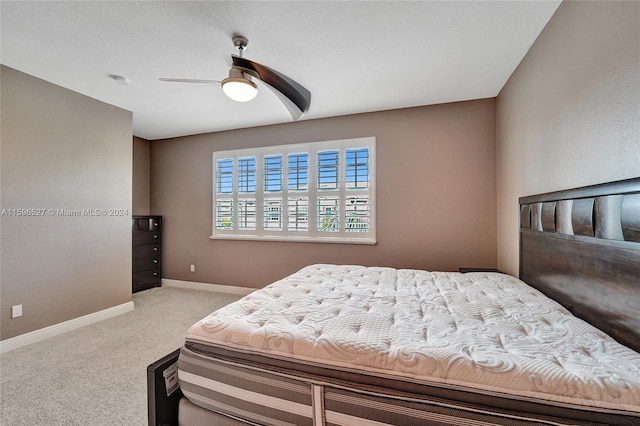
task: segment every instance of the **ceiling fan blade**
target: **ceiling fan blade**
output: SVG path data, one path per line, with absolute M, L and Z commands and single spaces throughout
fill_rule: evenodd
M 310 104 L 311 94 L 308 90 L 298 83 L 290 78 L 270 68 L 242 57 L 232 55 L 233 66 L 240 70 L 256 77 L 269 86 L 285 105 L 295 121 L 304 113 L 307 112 Z
M 213 80 L 193 79 L 189 79 L 167 78 L 159 78 L 160 81 L 169 82 L 190 83 L 214 84 L 218 85 L 222 82 L 218 80 Z

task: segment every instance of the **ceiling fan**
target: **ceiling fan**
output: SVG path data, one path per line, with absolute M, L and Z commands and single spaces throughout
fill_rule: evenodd
M 252 76 L 260 80 L 272 89 L 287 108 L 295 121 L 309 109 L 311 95 L 309 91 L 297 82 L 273 69 L 247 59 L 242 56 L 248 42 L 247 38 L 236 34 L 232 39 L 234 46 L 239 50 L 239 55 L 232 55 L 232 64 L 228 78 L 221 80 L 182 79 L 178 78 L 160 78 L 159 80 L 168 82 L 213 84 L 221 85 L 224 93 L 233 100 L 240 102 L 251 101 L 257 94 L 257 85 L 251 80 Z

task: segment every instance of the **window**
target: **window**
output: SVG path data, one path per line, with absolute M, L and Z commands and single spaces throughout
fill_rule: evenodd
M 213 229 L 211 238 L 360 243 L 375 244 L 375 138 L 364 138 L 217 152 L 213 153 L 214 176 L 213 189 Z

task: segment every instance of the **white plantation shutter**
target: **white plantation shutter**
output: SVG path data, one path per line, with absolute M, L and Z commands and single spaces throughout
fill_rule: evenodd
M 320 151 L 317 155 L 317 188 L 319 192 L 324 191 L 339 190 L 340 152 L 337 150 L 331 150 L 329 151 Z
M 339 197 L 333 196 L 319 196 L 317 199 L 317 229 L 321 232 L 340 232 L 340 201 Z
M 233 183 L 234 165 L 233 158 L 221 158 L 215 161 L 215 171 L 216 175 L 215 190 L 214 216 L 215 220 L 214 228 L 219 231 L 223 231 L 228 232 L 233 230 L 234 219 Z
M 264 200 L 263 223 L 263 231 L 283 231 L 283 202 L 282 198 L 269 198 Z
M 283 215 L 283 175 L 284 171 L 282 154 L 263 155 L 263 193 L 264 197 L 263 204 L 263 221 L 262 230 L 266 232 L 275 231 L 279 233 L 283 231 L 284 216 Z
M 216 201 L 216 228 L 224 230 L 228 229 L 232 229 L 233 219 L 233 202 L 234 201 L 230 200 L 221 199 Z
M 238 168 L 238 175 L 237 180 L 238 186 L 237 191 L 240 193 L 255 193 L 256 189 L 256 157 L 248 157 L 246 158 L 240 158 L 237 160 Z
M 296 232 L 304 232 L 309 230 L 308 221 L 309 212 L 308 205 L 309 207 L 308 197 L 304 196 L 296 196 L 292 197 L 288 197 L 287 210 L 287 227 L 289 231 Z
M 369 232 L 369 220 L 370 216 L 369 207 L 369 201 L 368 197 L 361 197 L 354 196 L 352 197 L 347 197 L 345 206 L 346 228 L 346 232 Z
M 346 187 L 350 189 L 365 189 L 369 187 L 369 150 L 366 148 L 361 148 L 357 149 L 347 149 L 345 157 L 346 159 Z
M 370 230 L 370 223 L 371 217 L 369 192 L 370 182 L 369 172 L 370 164 L 370 153 L 368 149 L 364 148 L 347 149 L 345 157 L 347 162 L 346 169 L 345 230 L 348 233 L 368 233 Z
M 264 178 L 263 180 L 265 193 L 282 193 L 283 166 L 283 162 L 282 155 L 268 155 L 264 157 Z
M 309 202 L 308 198 L 309 184 L 309 152 L 296 152 L 288 154 L 287 171 L 287 186 L 289 194 L 287 198 L 287 231 L 294 233 L 307 233 L 309 229 Z
M 212 238 L 356 243 L 375 244 L 375 138 L 364 138 L 217 152 L 213 152 L 214 178 Z
M 287 180 L 287 187 L 289 191 L 308 191 L 309 163 L 309 152 L 303 152 L 301 153 L 293 153 L 288 155 Z

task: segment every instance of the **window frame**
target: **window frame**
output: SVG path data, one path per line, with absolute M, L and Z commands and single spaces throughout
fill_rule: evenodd
M 371 137 L 358 138 L 232 150 L 218 151 L 213 152 L 212 164 L 213 168 L 212 201 L 212 228 L 211 239 L 238 240 L 307 242 L 357 244 L 368 244 L 372 245 L 376 243 L 376 137 Z M 347 172 L 347 150 L 368 148 L 368 187 L 364 189 L 347 188 L 346 176 Z M 338 189 L 319 189 L 318 153 L 339 150 L 338 171 Z M 347 231 L 347 223 L 352 223 L 347 216 L 347 198 L 358 197 L 368 197 L 368 231 Z M 308 181 L 306 190 L 289 190 L 289 155 L 308 153 Z M 339 230 L 335 231 L 320 230 L 318 199 L 324 197 L 338 199 Z M 238 158 L 255 157 L 255 193 L 240 193 L 238 187 Z M 264 158 L 281 155 L 281 191 L 274 192 L 266 191 L 264 185 Z M 307 199 L 307 231 L 288 229 L 289 217 L 289 198 Z M 218 194 L 217 161 L 231 159 L 233 166 L 232 189 L 231 193 Z M 238 224 L 240 219 L 237 210 L 239 200 L 253 200 L 255 207 L 255 230 L 239 229 Z M 265 200 L 281 200 L 280 209 L 282 229 L 265 229 L 265 218 L 267 207 Z M 218 201 L 225 203 L 231 201 L 233 222 L 229 230 L 216 228 Z

